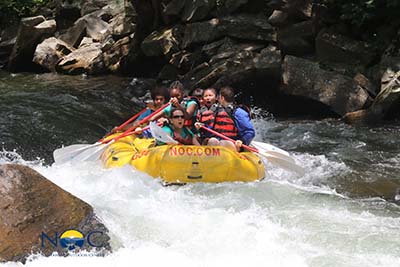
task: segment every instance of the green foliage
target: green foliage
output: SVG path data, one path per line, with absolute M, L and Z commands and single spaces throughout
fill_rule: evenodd
M 29 16 L 35 13 L 38 8 L 43 6 L 52 1 L 50 0 L 9 0 L 11 1 L 4 0 L 0 0 L 0 13 L 5 17 L 16 16 L 18 17 Z
M 362 28 L 370 26 L 379 26 L 377 25 L 373 25 L 374 23 L 385 22 L 389 20 L 394 20 L 398 18 L 400 10 L 400 0 L 325 0 L 324 3 L 331 9 L 336 11 L 339 16 L 340 20 L 358 28 Z

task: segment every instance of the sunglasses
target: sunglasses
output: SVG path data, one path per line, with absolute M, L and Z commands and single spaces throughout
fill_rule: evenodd
M 181 118 L 184 119 L 184 115 L 175 115 L 171 117 L 175 119 L 177 118 Z

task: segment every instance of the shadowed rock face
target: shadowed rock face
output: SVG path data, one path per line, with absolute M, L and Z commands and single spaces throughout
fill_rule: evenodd
M 0 165 L 0 261 L 25 261 L 26 257 L 33 253 L 41 253 L 45 255 L 49 255 L 56 251 L 61 255 L 66 255 L 68 250 L 60 245 L 60 241 L 56 246 L 51 245 L 46 239 L 45 242 L 46 246 L 42 246 L 42 233 L 46 233 L 52 240 L 56 235 L 60 236 L 64 231 L 71 229 L 76 229 L 85 236 L 92 231 L 98 231 L 104 234 L 97 233 L 95 238 L 91 241 L 96 244 L 101 244 L 99 250 L 111 250 L 108 243 L 109 238 L 106 234 L 108 231 L 94 216 L 92 207 L 86 203 L 60 188 L 35 171 L 26 166 L 12 164 Z M 92 248 L 86 241 L 82 249 L 92 250 Z

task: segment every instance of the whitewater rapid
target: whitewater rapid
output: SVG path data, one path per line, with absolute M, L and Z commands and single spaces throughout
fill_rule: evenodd
M 306 167 L 307 174 L 302 178 L 267 164 L 266 178 L 262 181 L 250 183 L 190 184 L 183 186 L 163 186 L 161 182 L 133 169 L 129 166 L 105 170 L 99 162 L 83 162 L 73 165 L 69 164 L 45 166 L 42 161 L 25 161 L 15 152 L 3 151 L 0 155 L 0 163 L 20 163 L 31 167 L 62 188 L 92 205 L 97 215 L 110 231 L 113 253 L 104 257 L 74 256 L 66 257 L 46 257 L 32 255 L 26 266 L 68 266 L 72 265 L 99 266 L 161 266 L 335 266 L 400 266 L 399 208 L 381 199 L 354 200 L 338 194 L 332 188 L 314 185 L 316 180 L 328 179 L 332 175 L 349 171 L 345 164 L 331 161 L 322 155 L 296 154 L 298 161 Z M 22 266 L 18 263 L 7 263 L 6 266 Z

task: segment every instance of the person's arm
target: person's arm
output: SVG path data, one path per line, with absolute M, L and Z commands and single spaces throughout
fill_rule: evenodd
M 197 136 L 195 135 L 192 137 L 192 141 L 193 145 L 200 146 L 201 145 L 199 141 Z
M 171 105 L 168 106 L 162 110 L 153 115 L 150 119 L 150 121 L 155 121 L 162 117 L 169 117 L 169 115 L 171 111 Z
M 197 109 L 197 103 L 194 101 L 189 101 L 187 107 L 186 109 L 185 107 L 185 119 L 187 120 L 191 119 L 194 115 Z
M 192 144 L 198 146 L 200 146 L 201 145 L 197 136 L 197 135 L 192 132 L 189 128 L 185 127 L 185 128 L 187 132 L 187 134 L 189 134 L 192 139 Z
M 234 115 L 234 119 L 238 130 L 239 137 L 243 142 L 245 145 L 249 145 L 252 140 L 255 136 L 255 131 L 250 119 L 249 114 L 241 108 L 237 108 Z

